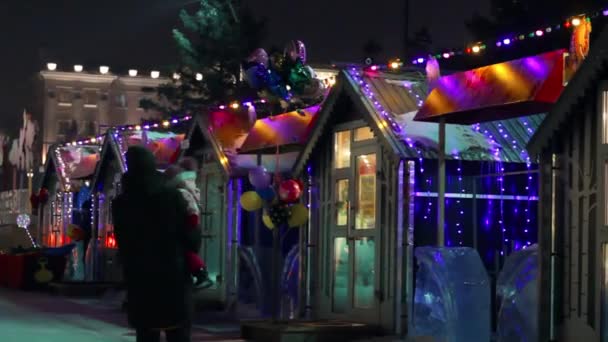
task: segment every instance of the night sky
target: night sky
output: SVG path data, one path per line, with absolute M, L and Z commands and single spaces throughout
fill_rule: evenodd
M 79 0 L 1 0 L 0 5 L 0 39 L 2 43 L 1 64 L 4 69 L 0 81 L 0 129 L 14 130 L 19 120 L 22 108 L 28 106 L 30 81 L 46 62 L 52 60 L 59 64 L 59 69 L 70 70 L 73 64 L 83 64 L 87 67 L 95 69 L 101 64 L 123 68 L 132 67 L 147 69 L 174 63 L 175 59 L 171 30 L 178 22 L 177 13 L 187 0 L 109 0 L 101 1 Z M 289 39 L 300 39 L 306 43 L 310 60 L 316 62 L 347 61 L 360 61 L 362 57 L 362 45 L 372 37 L 383 46 L 386 57 L 396 56 L 402 52 L 403 2 L 398 0 L 250 0 L 256 14 L 268 18 L 269 32 L 266 45 L 282 46 Z M 488 0 L 411 0 L 411 32 L 424 25 L 430 27 L 435 47 L 458 47 L 469 41 L 463 22 L 475 11 L 485 14 L 489 9 Z

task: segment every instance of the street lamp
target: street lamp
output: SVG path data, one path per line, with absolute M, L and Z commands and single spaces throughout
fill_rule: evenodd
M 28 194 L 31 196 L 33 190 L 32 187 L 32 182 L 34 175 L 34 173 L 32 169 L 30 169 L 26 174 L 28 181 Z M 29 203 L 30 211 L 32 210 L 31 203 L 32 202 L 27 202 Z
M 47 63 L 47 69 L 50 71 L 55 71 L 57 68 L 57 64 L 55 63 Z
M 159 78 L 160 74 L 160 72 L 158 71 L 151 71 L 151 76 L 154 80 L 155 79 Z
M 106 75 L 105 74 L 109 73 L 109 67 L 107 66 L 100 66 L 99 70 L 101 74 L 102 74 Z

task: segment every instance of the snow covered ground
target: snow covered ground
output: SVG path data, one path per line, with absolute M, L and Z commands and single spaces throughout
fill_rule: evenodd
M 22 292 L 0 289 L 0 341 L 5 342 L 98 342 L 135 342 L 134 332 L 127 327 L 124 315 L 113 302 L 94 300 L 79 300 L 28 292 Z M 192 341 L 238 341 L 238 326 L 230 323 L 225 324 L 203 325 L 195 324 Z

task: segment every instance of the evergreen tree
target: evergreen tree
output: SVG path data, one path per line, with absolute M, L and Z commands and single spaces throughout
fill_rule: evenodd
M 173 79 L 171 83 L 165 84 L 156 89 L 147 89 L 147 91 L 156 93 L 156 100 L 143 100 L 141 106 L 146 109 L 155 109 L 167 114 L 176 112 L 183 113 L 196 111 L 218 103 L 224 103 L 239 97 L 246 88 L 241 85 L 240 76 L 241 61 L 254 49 L 260 45 L 265 33 L 265 22 L 256 19 L 248 7 L 244 6 L 241 0 L 200 0 L 198 9 L 193 14 L 183 9 L 179 16 L 183 28 L 173 30 L 173 36 L 181 59 L 175 69 L 180 79 Z
M 408 41 L 408 49 L 407 47 L 408 54 L 405 58 L 408 60 L 414 57 L 420 56 L 424 56 L 430 52 L 430 47 L 432 43 L 432 37 L 428 28 L 426 27 L 421 27 L 414 32 L 413 36 Z

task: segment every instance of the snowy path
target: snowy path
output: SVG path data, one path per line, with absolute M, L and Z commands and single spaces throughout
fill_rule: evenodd
M 126 326 L 124 314 L 114 308 L 75 300 L 35 293 L 10 291 L 11 290 L 0 289 L 0 341 L 5 342 L 98 342 L 135 342 L 134 332 Z M 195 327 L 192 341 L 241 341 L 232 336 L 212 334 L 210 330 Z

